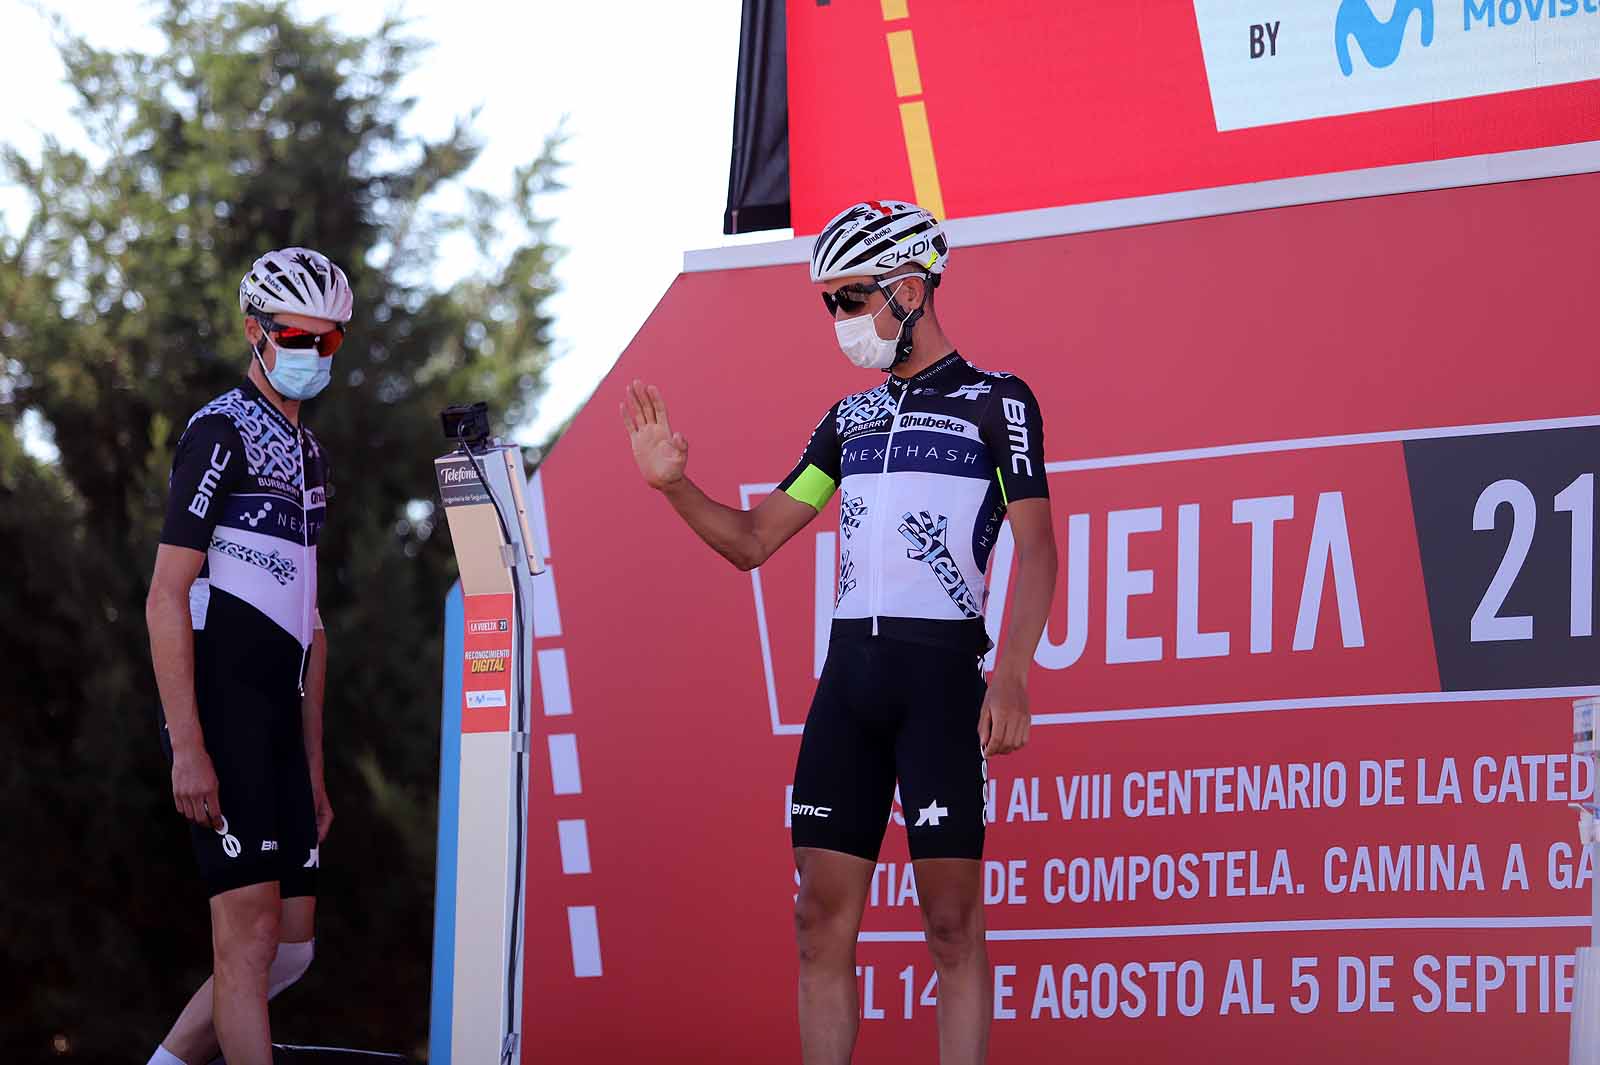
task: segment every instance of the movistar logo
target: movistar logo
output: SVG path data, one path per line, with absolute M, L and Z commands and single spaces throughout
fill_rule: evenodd
M 1369 0 L 1341 0 L 1335 21 L 1335 49 L 1341 71 L 1346 77 L 1353 74 L 1353 64 L 1350 52 L 1350 39 L 1354 37 L 1368 63 L 1375 68 L 1387 68 L 1398 58 L 1412 11 L 1420 13 L 1420 39 L 1424 48 L 1432 43 L 1434 30 L 1434 0 L 1396 0 L 1394 9 L 1388 21 L 1380 21 L 1372 11 Z

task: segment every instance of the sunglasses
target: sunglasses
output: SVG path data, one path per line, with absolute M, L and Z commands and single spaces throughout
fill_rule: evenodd
M 820 294 L 830 316 L 834 316 L 837 312 L 842 310 L 848 314 L 854 314 L 864 309 L 872 294 L 881 290 L 877 285 L 853 284 L 844 286 L 832 293 L 826 292 Z
M 919 277 L 926 281 L 925 275 L 913 273 L 892 277 L 882 281 L 869 284 L 852 284 L 844 286 L 832 293 L 824 292 L 820 294 L 830 316 L 834 316 L 840 310 L 852 315 L 863 310 L 874 293 L 882 293 L 887 299 L 891 291 L 890 286 L 912 277 Z
M 342 345 L 344 338 L 344 325 L 336 324 L 331 331 L 318 334 L 294 327 L 282 325 L 267 315 L 253 315 L 270 335 L 277 346 L 286 350 L 316 350 L 320 356 L 331 357 Z

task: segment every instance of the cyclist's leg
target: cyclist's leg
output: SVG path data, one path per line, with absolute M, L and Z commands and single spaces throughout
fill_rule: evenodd
M 855 964 L 855 946 L 863 909 L 893 797 L 894 773 L 892 746 L 860 711 L 863 698 L 873 695 L 865 649 L 846 646 L 831 650 L 804 728 L 790 813 L 799 887 L 794 914 L 800 970 L 798 1003 L 803 1065 L 845 1065 L 849 1062 L 859 1018 Z
M 213 1021 L 223 1056 L 232 1065 L 271 1065 L 272 1057 L 267 1005 L 268 973 L 277 950 L 281 907 L 276 880 L 242 886 L 214 895 L 211 900 L 214 957 L 213 980 Z
M 280 926 L 280 944 L 293 944 L 309 942 L 314 939 L 314 922 L 316 899 L 314 895 L 293 897 L 282 898 L 282 916 Z
M 186 1005 L 174 1025 L 160 1045 L 187 1065 L 201 1065 L 212 1061 L 218 1056 L 219 1048 L 212 1017 L 213 978 L 209 976 Z M 268 975 L 286 962 L 285 946 L 308 944 L 314 939 L 315 896 L 282 898 L 278 952 Z
M 270 973 L 269 998 L 276 996 L 300 979 L 310 965 L 314 954 L 314 921 L 320 862 L 314 797 L 305 752 L 301 718 L 298 705 L 292 714 L 284 712 L 277 721 L 274 743 L 280 867 L 279 885 L 283 906 L 279 948 Z
M 305 765 L 298 694 L 288 684 L 270 695 L 239 679 L 225 644 L 213 644 L 210 630 L 196 631 L 195 687 L 203 734 L 219 783 L 221 831 L 190 825 L 192 847 L 212 899 L 214 971 L 189 1000 L 160 1047 L 189 1065 L 213 1062 L 219 1050 L 217 1013 L 238 1010 L 229 1004 L 239 988 L 253 989 L 261 957 L 265 955 L 268 986 L 282 989 L 309 964 L 308 950 L 315 904 L 314 897 L 315 869 L 315 817 Z M 259 1013 L 265 1039 L 265 997 L 257 1004 L 251 989 L 242 1008 L 247 1015 Z M 216 969 L 225 954 L 247 979 L 238 980 Z M 170 741 L 162 728 L 163 750 L 171 761 Z M 263 912 L 261 898 L 271 894 L 271 913 Z M 285 735 L 292 741 L 291 758 L 284 759 Z M 289 881 L 281 891 L 277 880 Z
M 209 976 L 187 1002 L 173 1026 L 162 1040 L 161 1047 L 187 1065 L 203 1065 L 216 1057 L 218 1049 L 212 1018 L 213 979 Z
M 217 831 L 192 825 L 191 837 L 211 896 L 213 964 L 211 1019 L 221 1051 L 231 1065 L 271 1062 L 266 990 L 269 970 L 278 948 L 281 909 L 278 882 L 281 866 L 276 795 L 278 787 L 271 754 L 272 720 L 286 711 L 290 693 L 277 693 L 277 698 L 225 677 L 197 672 L 197 694 L 207 749 L 218 775 L 222 826 Z
M 937 1011 L 941 1065 L 979 1065 L 984 1061 L 992 1011 L 993 988 L 986 948 L 980 860 L 935 858 L 913 861 L 925 935 L 939 977 Z
M 982 890 L 985 767 L 976 729 L 985 685 L 971 655 L 920 647 L 898 672 L 907 679 L 904 696 L 911 701 L 896 749 L 902 801 L 927 942 L 939 977 L 938 1014 L 941 1065 L 976 1065 L 984 1060 L 992 1008 L 993 989 L 986 951 Z
M 794 912 L 800 964 L 798 1003 L 803 1065 L 846 1065 L 850 1060 L 860 1016 L 855 969 L 855 947 L 863 910 L 875 863 L 857 856 L 824 849 L 795 848 L 795 859 L 801 882 Z
M 209 975 L 186 1003 L 172 1027 L 161 1041 L 149 1065 L 170 1065 L 170 1059 L 174 1058 L 186 1065 L 203 1065 L 216 1057 L 217 1047 L 211 1017 L 213 979 Z M 172 755 L 169 737 L 163 720 L 159 731 L 163 752 L 170 766 Z M 194 836 L 197 859 L 201 856 L 200 847 L 204 837 Z M 205 863 L 201 859 L 201 871 L 205 873 Z

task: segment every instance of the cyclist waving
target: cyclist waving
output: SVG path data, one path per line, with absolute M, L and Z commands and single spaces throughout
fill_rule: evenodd
M 640 473 L 708 545 L 743 570 L 759 566 L 841 492 L 840 571 L 828 654 L 805 725 L 794 781 L 791 833 L 801 882 L 795 911 L 800 963 L 800 1024 L 805 1065 L 842 1065 L 850 1059 L 859 1016 L 853 950 L 897 780 L 927 939 L 938 972 L 940 1053 L 942 1065 L 971 1065 L 984 1059 L 993 1000 L 982 909 L 985 757 L 1017 750 L 1028 736 L 1027 670 L 1048 614 L 1057 565 L 1043 458 L 1043 427 L 1037 401 L 1019 377 L 977 369 L 957 353 L 939 325 L 933 298 L 950 254 L 939 221 L 915 204 L 883 199 L 855 204 L 829 222 L 814 242 L 810 267 L 844 355 L 857 367 L 884 371 L 885 380 L 836 402 L 822 417 L 794 470 L 755 509 L 743 512 L 713 501 L 685 476 L 688 442 L 671 428 L 660 390 L 635 381 L 621 411 Z M 983 681 L 987 564 L 1003 519 L 1012 523 L 1017 567 L 1010 618 L 990 682 Z

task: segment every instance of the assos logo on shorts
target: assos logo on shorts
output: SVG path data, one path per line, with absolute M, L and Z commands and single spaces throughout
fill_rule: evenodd
M 1424 48 L 1432 44 L 1434 33 L 1434 0 L 1398 0 L 1388 21 L 1379 20 L 1370 6 L 1370 0 L 1342 0 L 1335 19 L 1335 52 L 1342 74 L 1351 76 L 1354 69 L 1349 47 L 1353 38 L 1357 42 L 1368 63 L 1374 68 L 1384 68 L 1394 63 L 1400 53 L 1411 14 L 1416 11 L 1421 17 L 1420 41 Z

